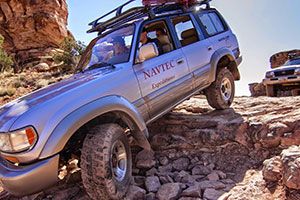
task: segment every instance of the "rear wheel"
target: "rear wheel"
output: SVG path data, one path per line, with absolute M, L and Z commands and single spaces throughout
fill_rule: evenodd
M 132 164 L 131 153 L 128 139 L 123 130 L 118 124 L 105 124 L 94 127 L 90 130 L 84 142 L 82 150 L 81 161 L 82 176 L 83 184 L 89 196 L 94 200 L 105 199 L 122 199 L 125 195 L 131 182 L 132 174 Z
M 268 97 L 275 97 L 276 95 L 275 87 L 272 85 L 267 85 L 266 88 L 266 93 Z
M 216 80 L 205 90 L 205 92 L 209 105 L 214 108 L 220 110 L 226 109 L 230 107 L 233 101 L 235 93 L 235 89 L 234 78 L 232 74 L 228 69 L 224 68 L 223 68 L 218 71 Z

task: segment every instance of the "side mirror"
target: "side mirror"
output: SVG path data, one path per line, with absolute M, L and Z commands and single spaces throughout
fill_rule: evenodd
M 146 44 L 140 47 L 138 55 L 138 58 L 139 62 L 143 62 L 147 60 L 158 56 L 159 54 L 159 52 L 157 46 L 153 43 L 149 43 L 147 44 Z

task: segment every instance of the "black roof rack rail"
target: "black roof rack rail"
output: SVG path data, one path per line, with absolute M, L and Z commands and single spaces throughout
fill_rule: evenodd
M 173 14 L 176 13 L 182 13 L 186 11 L 186 8 L 182 5 L 175 3 L 167 3 L 159 5 L 147 6 L 134 7 L 124 12 L 122 12 L 124 7 L 135 1 L 136 0 L 129 0 L 129 1 L 113 10 L 106 14 L 89 23 L 89 25 L 93 27 L 92 28 L 86 32 L 89 33 L 97 32 L 100 34 L 104 31 L 118 26 L 126 23 L 130 21 L 144 17 L 154 18 L 158 16 L 163 16 L 165 12 L 166 14 L 172 12 Z M 196 4 L 199 5 L 206 5 L 206 8 L 210 8 L 210 4 L 208 3 L 212 0 L 203 0 Z M 116 12 L 116 16 L 106 21 L 102 22 L 99 21 L 104 18 Z
M 135 1 L 136 0 L 129 0 L 129 1 L 120 6 L 104 15 L 89 23 L 90 26 L 94 26 L 98 24 L 96 23 L 100 22 L 98 21 L 110 15 L 111 13 L 112 15 L 115 11 L 116 15 L 117 16 L 121 15 L 122 11 L 123 8 L 127 5 Z

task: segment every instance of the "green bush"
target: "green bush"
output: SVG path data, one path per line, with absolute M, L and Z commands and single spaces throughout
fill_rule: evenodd
M 77 41 L 72 37 L 66 37 L 63 41 L 60 46 L 60 49 L 63 51 L 55 53 L 54 57 L 53 57 L 56 64 L 61 64 L 61 70 L 64 72 L 66 72 L 74 70 L 78 63 L 81 55 L 82 55 L 86 47 L 82 42 L 78 41 Z
M 4 38 L 1 34 L 0 36 L 0 72 L 7 71 L 7 70 L 11 70 L 14 63 L 12 57 L 11 57 L 5 52 L 3 48 Z

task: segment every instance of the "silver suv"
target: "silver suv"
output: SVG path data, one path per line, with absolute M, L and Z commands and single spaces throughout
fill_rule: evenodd
M 207 0 L 187 7 L 177 4 L 153 5 L 149 7 L 135 7 L 122 13 L 122 9 L 132 0 L 109 13 L 117 13 L 113 18 L 103 21 L 104 16 L 91 23 L 92 28 L 89 32 L 98 32 L 99 36 L 89 44 L 78 66 L 79 72 L 72 77 L 18 99 L 0 108 L 0 149 L 1 153 L 0 176 L 4 189 L 17 196 L 22 196 L 38 192 L 56 183 L 58 179 L 58 170 L 62 163 L 73 157 L 79 158 L 83 184 L 87 192 L 92 199 L 106 198 L 121 199 L 127 191 L 132 175 L 131 141 L 147 150 L 152 150 L 148 140 L 147 124 L 157 120 L 176 106 L 194 94 L 204 91 L 211 106 L 217 109 L 228 109 L 232 103 L 235 91 L 234 81 L 240 79 L 238 67 L 242 60 L 237 39 L 218 11 L 210 7 Z
M 280 93 L 282 93 L 295 96 L 300 95 L 300 57 L 294 57 L 293 55 L 289 55 L 289 60 L 282 66 L 277 69 L 270 71 L 267 72 L 264 80 L 263 81 L 264 85 L 266 86 L 267 96 L 273 97 L 280 96 Z

